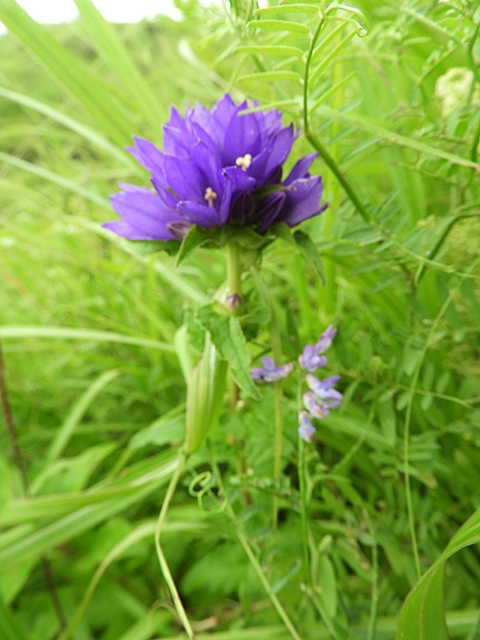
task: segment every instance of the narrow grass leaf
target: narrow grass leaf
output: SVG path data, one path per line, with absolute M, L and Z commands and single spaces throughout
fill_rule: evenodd
M 255 28 L 268 31 L 286 31 L 304 34 L 310 34 L 310 29 L 305 25 L 299 23 L 281 20 L 253 20 L 246 25 L 250 28 Z
M 0 19 L 11 33 L 23 43 L 54 77 L 91 115 L 109 138 L 122 146 L 130 141 L 132 135 L 137 130 L 134 121 L 127 116 L 120 104 L 106 85 L 54 39 L 45 28 L 38 24 L 13 0 L 3 0 L 0 4 Z
M 297 57 L 302 57 L 304 53 L 301 49 L 293 46 L 281 45 L 245 45 L 243 46 L 239 46 L 234 49 L 232 53 L 236 54 L 259 55 L 269 55 Z
M 0 338 L 31 338 L 62 339 L 69 339 L 89 341 L 120 343 L 155 349 L 171 353 L 175 353 L 175 349 L 172 345 L 139 337 L 134 337 L 112 332 L 59 327 L 19 326 L 5 326 L 0 328 Z
M 6 604 L 0 595 L 0 628 L 3 640 L 29 640 L 26 632 L 18 619 Z
M 470 160 L 424 143 L 389 130 L 382 127 L 361 116 L 351 114 L 335 110 L 326 106 L 319 106 L 317 110 L 317 114 L 325 117 L 355 125 L 360 129 L 398 146 L 409 148 L 416 151 L 444 159 L 453 164 L 467 167 L 478 172 L 480 171 L 480 164 Z
M 80 186 L 74 182 L 65 178 L 58 174 L 50 171 L 41 167 L 36 164 L 25 161 L 15 156 L 0 152 L 0 160 L 16 167 L 34 174 L 42 179 L 50 182 L 79 195 L 89 200 L 95 204 L 107 209 L 112 209 L 108 200 Z
M 136 169 L 139 173 L 139 165 L 121 148 L 113 144 L 100 133 L 59 110 L 52 107 L 36 99 L 21 93 L 0 86 L 0 97 L 10 100 L 36 111 L 77 133 L 96 147 L 117 160 L 127 167 Z
M 129 491 L 127 495 L 117 496 L 105 501 L 78 509 L 69 515 L 28 533 L 0 550 L 0 573 L 5 572 L 28 559 L 39 557 L 48 550 L 53 548 L 92 528 L 143 499 L 167 482 L 178 464 L 176 452 L 170 452 L 155 457 L 149 461 L 150 471 L 142 476 L 132 480 L 136 490 Z
M 307 13 L 319 15 L 320 13 L 319 7 L 312 4 L 307 4 L 300 3 L 296 4 L 281 5 L 269 7 L 261 8 L 256 11 L 256 15 L 260 15 L 261 16 L 288 12 L 289 13 L 295 12 L 296 13 Z
M 238 77 L 238 82 L 243 84 L 258 83 L 265 83 L 290 80 L 301 81 L 301 76 L 297 72 L 286 70 L 280 70 L 276 71 L 272 71 L 253 74 L 249 74 Z
M 143 114 L 145 121 L 149 123 L 153 133 L 159 133 L 159 126 L 162 114 L 159 108 L 160 101 L 158 97 L 154 95 L 132 58 L 119 38 L 113 25 L 104 19 L 102 15 L 90 0 L 74 0 L 84 24 L 92 37 L 96 48 L 110 67 L 118 76 L 128 94 L 129 98 L 135 105 L 138 111 Z
M 92 402 L 102 389 L 121 374 L 121 370 L 112 370 L 106 372 L 93 382 L 81 397 L 77 401 L 74 405 L 61 426 L 47 454 L 47 462 L 51 463 L 61 455 L 72 436 L 76 427 Z

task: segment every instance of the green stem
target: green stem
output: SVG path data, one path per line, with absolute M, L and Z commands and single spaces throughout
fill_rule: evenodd
M 229 296 L 239 296 L 240 300 L 242 295 L 242 284 L 241 279 L 242 275 L 241 258 L 240 247 L 238 243 L 234 241 L 230 241 L 227 246 L 227 279 L 229 292 Z
M 278 492 L 280 489 L 282 454 L 283 430 L 283 413 L 282 409 L 283 397 L 283 385 L 282 381 L 275 382 L 275 428 L 274 451 L 274 471 L 273 475 L 275 490 L 273 498 L 273 506 L 272 525 L 275 530 L 277 528 L 278 520 L 279 501 Z
M 303 549 L 305 569 L 309 586 L 313 591 L 313 585 L 312 574 L 310 566 L 309 539 L 308 518 L 308 501 L 306 481 L 306 471 L 305 448 L 303 439 L 299 436 L 298 439 L 298 465 L 300 489 L 302 534 L 303 544 Z
M 227 513 L 234 525 L 237 536 L 268 596 L 287 629 L 295 640 L 301 640 L 300 636 L 295 628 L 283 606 L 272 589 L 247 539 L 244 534 L 240 529 L 236 515 L 228 499 L 219 468 L 214 457 L 210 441 L 208 439 L 207 444 L 209 452 L 211 466 L 217 480 L 222 495 L 226 500 L 226 509 Z
M 317 41 L 326 22 L 324 17 L 322 17 L 313 36 L 307 56 L 305 67 L 303 94 L 303 108 L 304 130 L 306 138 L 317 151 L 342 186 L 344 190 L 359 213 L 366 222 L 370 222 L 371 217 L 368 211 L 358 197 L 338 165 L 322 144 L 318 140 L 311 131 L 310 127 L 308 103 L 310 66 Z
M 279 504 L 278 492 L 280 488 L 282 457 L 283 425 L 283 412 L 282 408 L 283 400 L 283 381 L 280 380 L 275 383 L 275 425 L 274 448 L 274 469 L 273 473 L 274 487 L 272 525 L 274 529 L 277 529 Z M 269 303 L 271 312 L 270 331 L 270 339 L 273 357 L 274 361 L 277 366 L 281 364 L 282 357 L 281 338 L 279 323 L 274 303 L 269 295 Z
M 172 575 L 162 549 L 160 541 L 163 523 L 167 514 L 170 504 L 180 477 L 182 473 L 187 459 L 187 453 L 183 448 L 178 457 L 178 465 L 169 483 L 159 516 L 155 532 L 155 545 L 160 566 L 165 580 L 170 590 L 174 603 L 176 609 L 188 636 L 189 640 L 195 640 L 195 636 L 182 602 Z

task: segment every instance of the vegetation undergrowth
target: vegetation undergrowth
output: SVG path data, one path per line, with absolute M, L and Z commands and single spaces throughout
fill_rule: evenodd
M 354 5 L 308 0 L 272 2 L 258 11 L 254 0 L 233 0 L 212 8 L 194 0 L 177 0 L 183 16 L 179 23 L 165 17 L 135 25 L 108 25 L 88 0 L 75 0 L 81 16 L 77 23 L 53 27 L 35 24 L 13 0 L 0 0 L 0 19 L 11 32 L 0 37 L 0 346 L 0 636 L 13 640 L 142 640 L 185 637 L 156 553 L 164 557 L 195 637 L 228 640 L 298 639 L 439 640 L 479 637 L 480 624 L 479 579 L 480 504 L 479 277 L 480 7 L 466 0 L 356 1 Z M 342 406 L 319 422 L 313 443 L 304 443 L 297 435 L 302 380 L 297 372 L 281 386 L 258 386 L 259 400 L 230 385 L 209 436 L 184 461 L 178 457 L 185 440 L 189 360 L 199 361 L 203 347 L 198 308 L 204 321 L 229 275 L 222 250 L 201 247 L 181 259 L 119 238 L 100 225 L 113 217 L 108 195 L 118 190 L 117 181 L 147 185 L 148 176 L 123 149 L 135 134 L 161 144 L 161 128 L 172 104 L 182 112 L 197 101 L 210 107 L 227 91 L 237 100 L 257 100 L 261 109 L 279 108 L 300 132 L 288 168 L 303 154 L 318 152 L 311 174 L 322 174 L 328 209 L 302 226 L 312 240 L 301 247 L 279 236 L 243 274 L 241 285 L 251 313 L 243 325 L 254 367 L 261 355 L 275 351 L 284 362 L 295 362 L 306 344 L 315 342 L 329 324 L 338 328 L 325 371 L 341 375 Z M 249 372 L 233 349 L 223 358 Z M 160 538 L 157 518 L 168 490 L 169 509 L 162 512 Z

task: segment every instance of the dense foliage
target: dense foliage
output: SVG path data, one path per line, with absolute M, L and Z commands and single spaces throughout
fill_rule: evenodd
M 286 2 L 256 12 L 252 0 L 232 0 L 222 8 L 207 8 L 194 0 L 177 1 L 184 17 L 180 23 L 164 17 L 138 25 L 108 25 L 87 0 L 75 0 L 82 16 L 78 23 L 56 27 L 37 26 L 12 0 L 0 0 L 0 18 L 12 32 L 0 37 L 0 292 L 2 365 L 0 369 L 0 636 L 12 639 L 141 640 L 184 637 L 154 550 L 155 523 L 184 438 L 188 358 L 200 358 L 205 328 L 214 333 L 214 301 L 226 278 L 225 254 L 217 248 L 186 249 L 178 267 L 173 256 L 122 240 L 100 225 L 113 217 L 108 195 L 118 190 L 117 181 L 144 185 L 149 178 L 123 149 L 135 134 L 161 144 L 161 128 L 173 103 L 181 112 L 197 101 L 210 107 L 225 93 L 284 111 L 284 124 L 301 128 L 288 169 L 303 155 L 318 151 L 311 173 L 323 175 L 326 212 L 304 224 L 301 243 L 281 234 L 246 271 L 242 283 L 249 314 L 240 319 L 255 368 L 264 353 L 281 353 L 284 362 L 294 361 L 331 323 L 339 329 L 328 355 L 327 375 L 341 374 L 342 407 L 318 423 L 313 444 L 299 443 L 297 416 L 304 382 L 298 372 L 275 388 L 264 384 L 258 394 L 231 349 L 221 354 L 235 366 L 242 395 L 240 402 L 225 401 L 209 437 L 188 460 L 163 527 L 162 547 L 196 635 L 220 640 L 394 638 L 402 605 L 414 587 L 399 627 L 398 639 L 444 640 L 447 636 L 441 618 L 445 610 L 450 637 L 475 639 L 479 627 L 480 527 L 479 257 L 480 19 L 479 3 L 466 0 L 357 1 L 354 8 L 332 2 Z M 280 474 L 274 470 L 275 413 L 282 401 L 283 441 Z M 68 628 L 58 636 L 63 617 Z

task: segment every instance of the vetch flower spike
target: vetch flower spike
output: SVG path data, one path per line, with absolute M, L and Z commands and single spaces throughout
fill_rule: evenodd
M 263 367 L 259 368 L 251 368 L 251 376 L 253 380 L 265 382 L 275 382 L 288 376 L 292 372 L 294 367 L 293 363 L 283 364 L 285 365 L 276 366 L 273 360 L 267 356 L 263 356 L 262 361 Z
M 333 387 L 340 378 L 340 376 L 333 376 L 326 378 L 322 381 L 318 380 L 315 376 L 310 373 L 306 377 L 307 383 L 310 389 L 303 397 L 305 406 L 311 414 L 317 417 L 328 417 L 330 409 L 335 409 L 340 406 L 342 398 L 342 394 Z
M 300 436 L 305 442 L 310 443 L 312 442 L 312 439 L 316 431 L 312 424 L 310 415 L 305 411 L 301 411 L 298 416 L 299 420 L 299 425 L 298 432 Z
M 328 361 L 326 356 L 319 356 L 316 349 L 316 345 L 306 345 L 302 354 L 298 357 L 298 361 L 301 367 L 307 371 L 312 372 L 317 370 L 325 366 Z
M 164 152 L 150 142 L 138 137 L 134 137 L 134 146 L 128 149 L 137 161 L 150 172 L 152 189 L 121 183 L 122 192 L 111 196 L 112 206 L 121 219 L 103 225 L 119 235 L 131 240 L 181 241 L 193 224 L 204 228 L 229 227 L 250 227 L 262 235 L 274 222 L 283 222 L 292 227 L 322 212 L 328 204 L 320 204 L 323 186 L 321 176 L 310 176 L 308 170 L 317 154 L 313 153 L 303 157 L 296 163 L 287 177 L 282 180 L 282 169 L 297 135 L 292 126 L 282 127 L 282 114 L 276 110 L 241 113 L 249 108 L 247 102 L 236 105 L 228 93 L 210 110 L 198 104 L 187 109 L 184 118 L 172 107 L 170 119 L 163 128 Z
M 333 325 L 329 325 L 329 326 L 322 334 L 319 340 L 316 344 L 315 347 L 318 353 L 321 354 L 329 349 L 338 331 Z
M 307 371 L 312 372 L 324 367 L 328 361 L 326 356 L 320 355 L 329 349 L 337 333 L 337 329 L 330 325 L 322 334 L 318 342 L 314 345 L 306 345 L 302 354 L 298 357 L 298 361 L 301 367 Z

